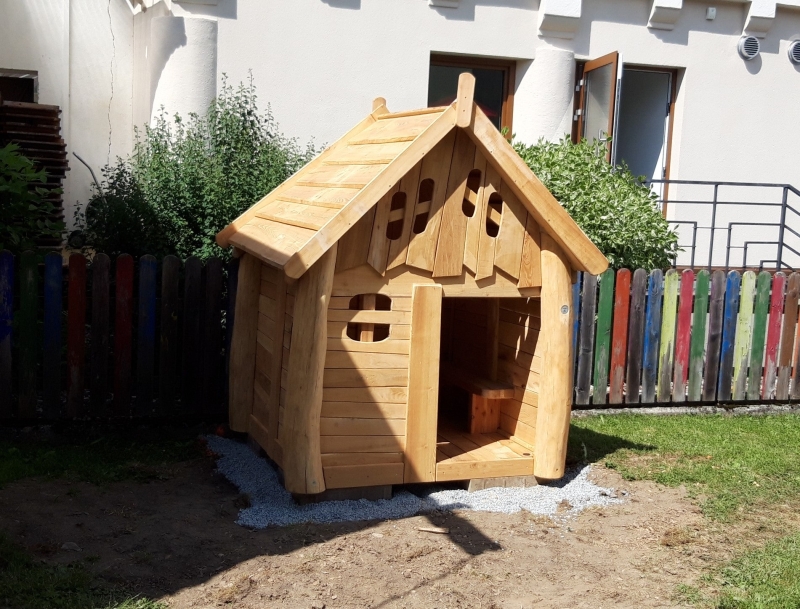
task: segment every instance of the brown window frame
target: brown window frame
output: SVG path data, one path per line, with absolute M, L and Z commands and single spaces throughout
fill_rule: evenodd
M 502 128 L 508 127 L 507 137 L 511 137 L 513 130 L 513 104 L 516 81 L 515 82 L 516 61 L 474 56 L 458 56 L 432 53 L 430 57 L 430 65 L 454 67 L 498 69 L 504 71 L 504 83 L 503 100 L 500 123 Z

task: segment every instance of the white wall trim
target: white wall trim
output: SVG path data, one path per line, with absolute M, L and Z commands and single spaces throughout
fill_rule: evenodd
M 648 27 L 653 29 L 668 30 L 673 30 L 678 19 L 683 5 L 683 0 L 654 0 L 651 11 L 648 23 Z
M 568 39 L 574 38 L 580 22 L 582 7 L 582 0 L 541 0 L 539 12 L 539 35 L 545 37 L 552 37 Z

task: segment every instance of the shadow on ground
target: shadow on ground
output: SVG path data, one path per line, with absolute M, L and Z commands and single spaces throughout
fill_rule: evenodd
M 571 425 L 568 445 L 567 464 L 572 465 L 578 463 L 591 463 L 600 461 L 617 451 L 623 449 L 648 451 L 657 449 L 655 446 L 631 442 L 622 438 Z

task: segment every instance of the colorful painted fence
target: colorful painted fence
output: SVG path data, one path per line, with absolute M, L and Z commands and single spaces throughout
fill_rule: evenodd
M 575 408 L 604 407 L 625 404 L 705 403 L 710 404 L 800 400 L 800 325 L 798 321 L 798 299 L 800 295 L 800 272 L 790 274 L 748 271 L 744 272 L 672 271 L 609 270 L 599 276 L 580 274 L 573 292 L 575 319 L 574 346 L 575 360 Z
M 226 416 L 226 358 L 228 337 L 225 329 L 232 317 L 237 261 L 230 262 L 227 271 L 220 259 L 212 258 L 204 264 L 194 256 L 183 262 L 171 255 L 158 262 L 153 256 L 143 256 L 137 261 L 127 254 L 112 260 L 100 253 L 91 260 L 77 253 L 70 256 L 66 267 L 60 254 L 50 253 L 43 257 L 28 251 L 17 258 L 5 250 L 0 253 L 0 419 L 39 420 L 128 417 L 205 417 L 223 420 Z

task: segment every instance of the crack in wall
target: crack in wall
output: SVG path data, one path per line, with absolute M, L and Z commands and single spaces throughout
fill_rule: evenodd
M 112 43 L 112 53 L 110 63 L 110 79 L 111 91 L 108 106 L 107 117 L 109 133 L 108 136 L 107 165 L 110 164 L 110 158 L 112 142 L 112 132 L 111 109 L 114 96 L 114 69 L 116 49 L 115 44 L 115 36 L 113 30 L 113 23 L 111 13 L 111 0 L 108 0 L 107 11 L 109 22 L 109 26 Z

